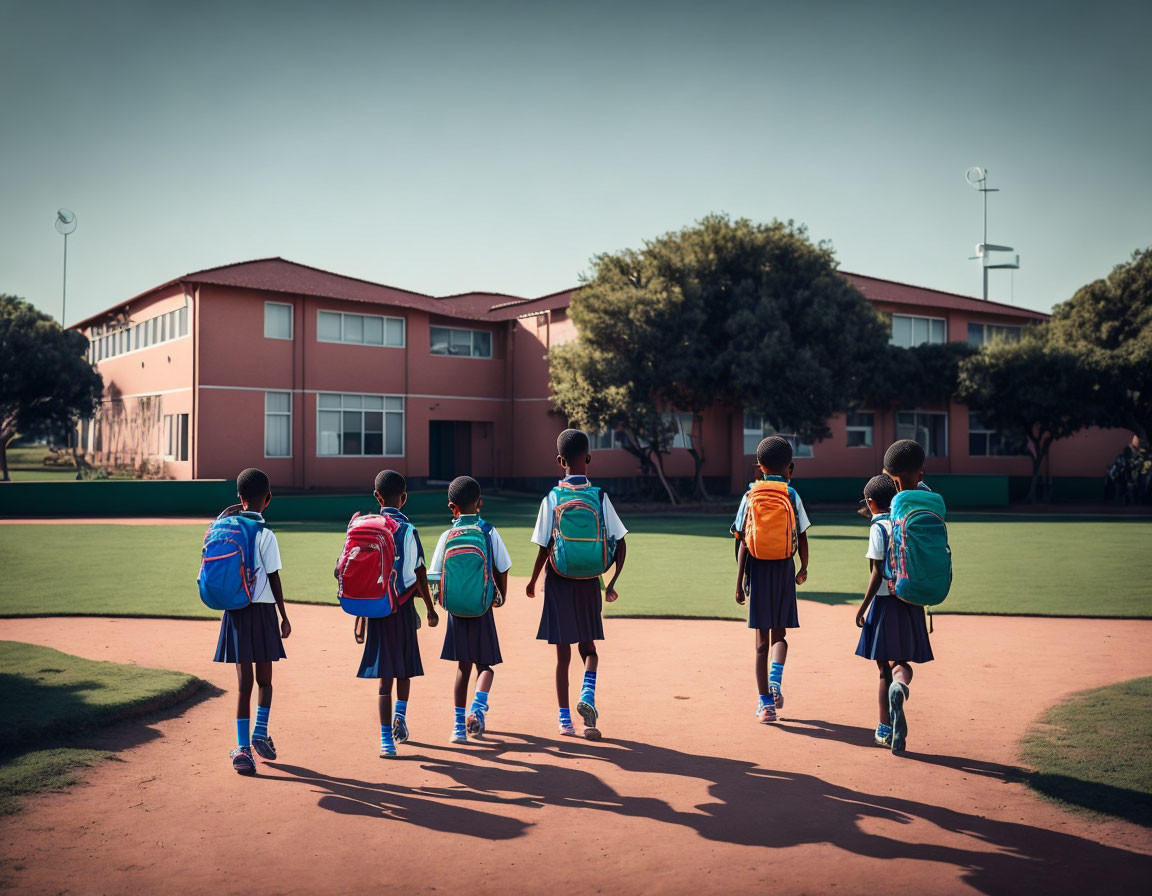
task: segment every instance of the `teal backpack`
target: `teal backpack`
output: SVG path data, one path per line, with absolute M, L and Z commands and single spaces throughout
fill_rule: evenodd
M 439 588 L 440 604 L 452 615 L 460 617 L 478 617 L 484 615 L 497 599 L 490 534 L 493 526 L 477 516 L 473 522 L 455 524 L 447 535 Z
M 889 515 L 892 525 L 892 535 L 887 548 L 886 573 L 892 593 L 906 602 L 928 607 L 942 603 L 949 593 L 952 577 L 951 555 L 945 521 L 946 508 L 941 495 L 922 489 L 899 491 L 892 500 Z
M 565 578 L 580 579 L 594 579 L 602 575 L 612 564 L 616 548 L 615 541 L 607 535 L 604 510 L 604 494 L 602 490 L 589 484 L 574 484 L 562 482 L 551 490 L 556 500 L 551 539 L 550 562 L 556 573 Z

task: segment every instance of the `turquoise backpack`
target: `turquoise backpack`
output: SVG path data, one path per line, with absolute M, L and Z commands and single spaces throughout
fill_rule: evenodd
M 484 615 L 495 602 L 497 594 L 490 536 L 492 526 L 477 516 L 473 522 L 455 525 L 449 532 L 446 541 L 439 590 L 441 605 L 452 615 L 460 617 L 478 617 Z
M 603 490 L 588 484 L 577 485 L 562 482 L 551 490 L 556 499 L 551 540 L 550 562 L 554 570 L 562 577 L 576 579 L 594 579 L 602 575 L 612 564 L 615 552 L 615 540 L 609 537 L 606 530 Z
M 904 601 L 926 607 L 941 604 L 948 595 L 952 579 L 952 565 L 945 521 L 946 508 L 941 495 L 926 490 L 916 489 L 898 492 L 892 501 L 889 514 L 892 525 L 892 535 L 887 547 L 886 572 L 892 593 Z

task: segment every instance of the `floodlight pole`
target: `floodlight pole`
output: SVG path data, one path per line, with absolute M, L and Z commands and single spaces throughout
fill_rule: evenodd
M 63 266 L 62 287 L 62 311 L 60 323 L 62 330 L 65 326 L 66 304 L 66 283 L 67 261 L 67 246 L 68 234 L 64 233 L 64 240 Z
M 987 233 L 988 225 L 988 193 L 999 191 L 998 188 L 988 188 L 985 181 L 980 190 L 983 196 L 983 238 L 982 245 L 987 246 L 988 242 L 988 237 Z M 983 284 L 983 300 L 988 301 L 989 283 L 988 275 L 989 269 L 985 259 L 981 259 L 982 276 Z

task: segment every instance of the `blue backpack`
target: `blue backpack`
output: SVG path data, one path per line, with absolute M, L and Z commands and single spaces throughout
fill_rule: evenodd
M 905 602 L 928 607 L 942 603 L 949 593 L 952 577 L 951 555 L 945 521 L 946 508 L 941 495 L 926 490 L 916 489 L 898 492 L 892 501 L 889 514 L 892 525 L 892 536 L 888 543 L 885 570 L 891 592 Z
M 265 522 L 243 514 L 220 516 L 210 524 L 204 539 L 201 568 L 197 580 L 200 597 L 204 604 L 213 610 L 237 610 L 248 606 L 252 600 L 256 576 L 256 544 L 258 533 L 265 528 Z

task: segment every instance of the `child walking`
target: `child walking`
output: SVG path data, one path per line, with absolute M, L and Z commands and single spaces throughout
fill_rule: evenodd
M 588 436 L 582 431 L 568 428 L 557 437 L 557 462 L 565 473 L 564 478 L 541 502 L 531 542 L 538 546 L 538 554 L 526 590 L 528 598 L 535 598 L 535 584 L 546 564 L 542 613 L 537 638 L 555 646 L 557 655 L 555 681 L 558 703 L 558 726 L 560 735 L 575 736 L 569 701 L 569 670 L 572 644 L 576 644 L 585 669 L 577 710 L 584 723 L 584 737 L 595 740 L 600 737 L 595 696 L 598 666 L 597 641 L 604 639 L 600 574 L 590 578 L 569 578 L 556 569 L 553 549 L 560 534 L 559 508 L 567 503 L 569 493 L 586 492 L 586 498 L 599 507 L 602 518 L 597 520 L 597 530 L 609 546 L 614 542 L 614 572 L 605 589 L 606 600 L 613 603 L 618 597 L 615 586 L 625 564 L 627 531 L 606 494 L 592 486 L 587 476 L 587 466 L 590 461 Z M 605 552 L 611 562 L 612 554 L 606 545 Z
M 862 629 L 855 655 L 876 661 L 880 674 L 879 708 L 881 717 L 874 738 L 877 745 L 890 747 L 892 754 L 905 753 L 908 729 L 904 706 L 910 695 L 909 687 L 913 676 L 912 663 L 925 663 L 934 660 L 923 606 L 906 603 L 890 592 L 885 569 L 888 543 L 892 536 L 892 525 L 887 514 L 896 492 L 928 487 L 923 483 L 924 450 L 915 440 L 895 441 L 884 455 L 884 475 L 873 477 L 865 487 L 864 497 L 872 517 L 867 555 L 870 562 L 871 575 L 863 603 L 857 613 L 857 625 Z
M 249 467 L 237 476 L 238 503 L 224 510 L 220 517 L 241 514 L 257 521 L 262 526 L 257 534 L 254 561 L 256 576 L 250 604 L 242 609 L 224 611 L 214 661 L 236 664 L 238 691 L 236 718 L 237 746 L 230 752 L 233 768 L 240 775 L 253 775 L 257 772 L 253 749 L 265 760 L 277 759 L 276 749 L 268 731 L 272 692 L 272 663 L 286 657 L 282 640 L 290 636 L 291 628 L 286 612 L 279 572 L 282 566 L 277 540 L 273 532 L 265 526 L 262 514 L 271 501 L 270 483 L 266 473 Z M 258 689 L 256 726 L 252 731 L 250 709 L 254 678 Z M 277 624 L 277 609 L 281 618 Z
M 417 636 L 419 620 L 414 602 L 417 594 L 424 600 L 429 627 L 435 627 L 439 620 L 431 599 L 425 567 L 425 557 L 417 530 L 402 512 L 407 499 L 405 476 L 393 470 L 383 470 L 376 475 L 373 494 L 380 507 L 380 513 L 396 520 L 400 526 L 395 535 L 398 548 L 394 566 L 400 594 L 408 596 L 397 611 L 386 617 L 365 619 L 364 651 L 356 677 L 379 680 L 378 703 L 380 726 L 380 758 L 396 757 L 396 742 L 403 743 L 409 739 L 406 712 L 412 678 L 424 675 Z M 397 701 L 393 711 L 392 690 L 395 679 Z
M 793 455 L 791 444 L 780 436 L 771 436 L 761 441 L 757 448 L 757 463 L 763 478 L 752 485 L 741 501 L 732 529 L 739 541 L 738 569 L 735 599 L 741 606 L 748 600 L 748 627 L 756 631 L 755 675 L 759 696 L 756 718 L 763 724 L 776 722 L 778 710 L 783 708 L 782 675 L 788 652 L 785 630 L 799 627 L 796 588 L 807 580 L 809 552 L 807 534 L 810 523 L 799 495 L 788 483 Z M 772 549 L 764 550 L 749 544 L 754 538 Z M 797 572 L 793 556 L 798 550 L 801 567 Z M 772 556 L 777 559 L 759 559 L 756 552 Z
M 494 676 L 493 666 L 502 662 L 493 608 L 502 603 L 507 587 L 507 573 L 511 566 L 511 558 L 498 531 L 479 517 L 482 504 L 480 485 L 473 477 L 461 476 L 453 480 L 448 488 L 449 508 L 453 515 L 453 527 L 440 535 L 428 574 L 430 580 L 441 583 L 441 603 L 449 612 L 441 658 L 457 663 L 454 696 L 455 717 L 450 742 L 465 743 L 468 735 L 481 736 L 486 729 L 486 714 L 489 710 L 489 694 Z M 467 564 L 466 554 L 480 550 L 486 553 L 484 562 L 489 564 L 495 588 L 495 599 L 477 616 L 464 616 L 453 613 L 444 588 L 446 556 L 454 551 L 449 545 L 461 530 L 477 531 L 483 543 L 479 548 L 464 548 L 460 556 L 463 563 Z M 465 711 L 469 683 L 474 663 L 478 671 L 475 693 L 469 711 Z M 467 575 L 462 566 L 460 575 Z

